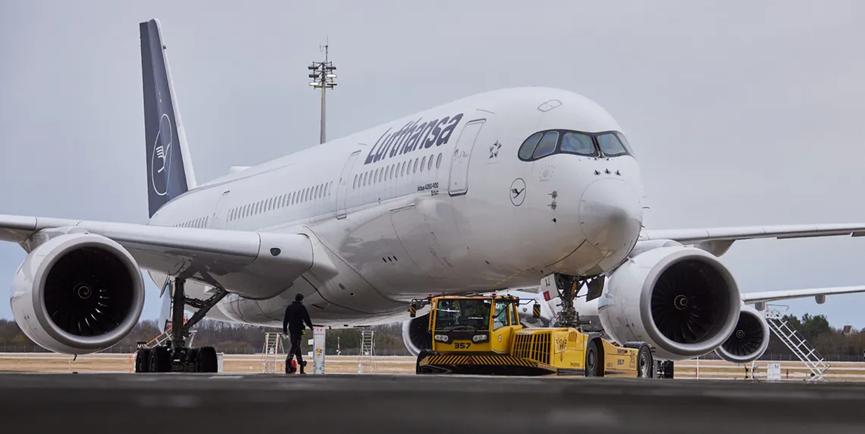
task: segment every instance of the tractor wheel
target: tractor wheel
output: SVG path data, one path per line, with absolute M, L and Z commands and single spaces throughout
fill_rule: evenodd
M 598 342 L 596 339 L 590 341 L 587 345 L 585 356 L 585 377 L 598 377 L 603 376 L 603 363 Z
M 654 364 L 652 352 L 648 345 L 642 344 L 639 348 L 637 356 L 637 378 L 652 378 L 654 375 Z

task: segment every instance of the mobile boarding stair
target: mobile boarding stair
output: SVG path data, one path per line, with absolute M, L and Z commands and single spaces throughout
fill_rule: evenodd
M 161 345 L 166 342 L 171 340 L 172 329 L 169 325 L 165 331 L 143 344 L 141 347 L 151 349 Z M 195 338 L 196 330 L 192 329 L 194 330 L 190 330 L 188 340 L 188 344 L 190 348 Z
M 769 307 L 764 311 L 764 315 L 767 320 L 770 329 L 781 342 L 796 355 L 797 358 L 804 363 L 811 373 L 811 377 L 806 380 L 811 382 L 822 381 L 830 366 L 816 350 L 804 338 L 800 337 L 798 333 L 790 327 L 787 321 L 783 319 L 783 315 L 779 310 Z
M 262 352 L 263 369 L 265 373 L 273 374 L 277 373 L 277 366 L 284 353 L 284 334 L 277 332 L 267 332 L 265 335 L 265 339 Z

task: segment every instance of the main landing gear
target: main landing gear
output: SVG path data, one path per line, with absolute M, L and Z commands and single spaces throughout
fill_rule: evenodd
M 218 363 L 216 350 L 212 347 L 191 348 L 186 344 L 190 329 L 202 319 L 210 309 L 218 303 L 227 293 L 223 289 L 217 288 L 215 293 L 205 300 L 186 298 L 184 292 L 185 279 L 178 278 L 173 281 L 172 308 L 172 327 L 170 333 L 170 337 L 161 344 L 152 348 L 139 348 L 136 353 L 135 366 L 135 372 L 218 372 Z M 184 309 L 187 305 L 197 309 L 194 315 L 184 323 Z

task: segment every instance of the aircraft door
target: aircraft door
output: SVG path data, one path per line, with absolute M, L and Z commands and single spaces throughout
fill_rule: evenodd
M 228 200 L 231 190 L 226 190 L 221 193 L 213 212 L 207 224 L 207 228 L 220 229 L 225 229 L 228 221 Z
M 352 183 L 352 175 L 355 167 L 360 156 L 361 151 L 357 150 L 350 155 L 343 169 L 338 182 L 336 196 L 337 206 L 336 219 L 345 219 L 347 212 L 347 199 L 348 185 Z
M 478 136 L 485 122 L 484 119 L 470 121 L 463 129 L 455 145 L 450 168 L 448 191 L 451 196 L 466 194 L 468 189 L 468 178 L 469 164 L 473 147 Z

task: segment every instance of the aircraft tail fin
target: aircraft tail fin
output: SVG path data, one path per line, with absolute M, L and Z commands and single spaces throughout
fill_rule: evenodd
M 173 86 L 158 21 L 154 19 L 140 23 L 146 150 L 149 216 L 151 217 L 166 203 L 172 199 L 195 187 L 195 178 L 189 158 L 188 148 Z

